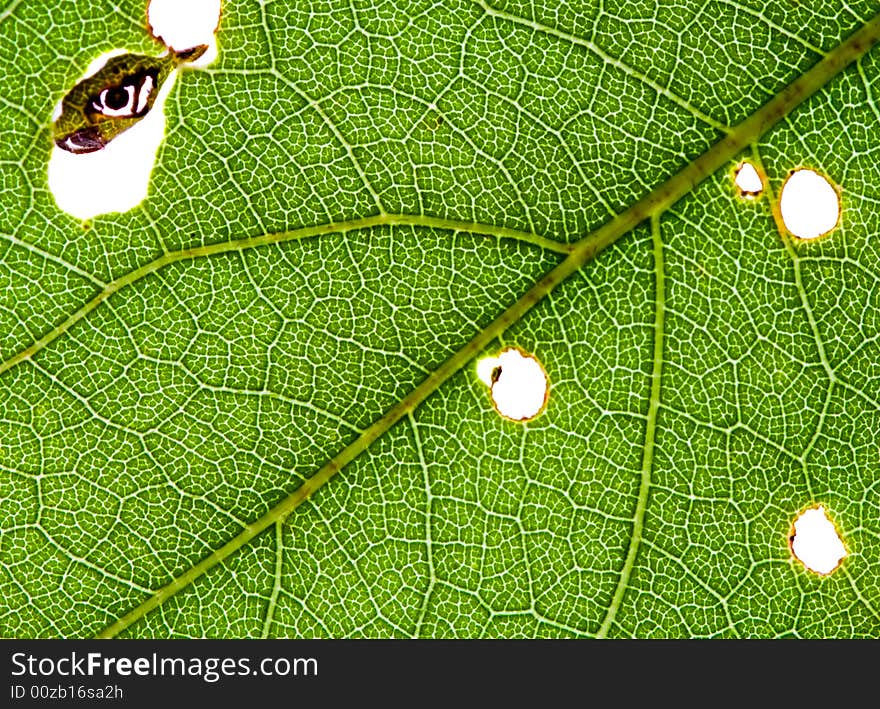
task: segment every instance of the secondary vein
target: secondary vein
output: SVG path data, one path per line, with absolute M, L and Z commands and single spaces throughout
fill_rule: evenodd
M 645 431 L 640 485 L 633 518 L 633 526 L 626 558 L 611 602 L 596 637 L 601 638 L 606 637 L 619 609 L 631 576 L 642 537 L 653 468 L 653 459 L 658 415 L 661 401 L 661 384 L 664 346 L 665 296 L 665 273 L 663 253 L 663 246 L 659 215 L 654 215 L 651 220 L 655 278 L 655 309 L 652 376 L 649 404 Z
M 112 281 L 64 321 L 29 346 L 0 364 L 0 375 L 20 363 L 32 357 L 68 331 L 113 294 L 173 263 L 279 243 L 382 226 L 416 226 L 522 241 L 556 253 L 565 254 L 571 253 L 573 246 L 555 241 L 537 234 L 485 224 L 426 216 L 397 214 L 381 214 L 376 216 L 303 228 L 291 231 L 273 233 L 170 252 Z

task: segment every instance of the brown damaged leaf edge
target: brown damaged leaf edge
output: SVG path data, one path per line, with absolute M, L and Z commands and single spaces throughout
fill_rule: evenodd
M 366 450 L 373 442 L 418 405 L 556 287 L 605 248 L 643 222 L 663 212 L 742 151 L 758 140 L 764 133 L 848 66 L 867 52 L 880 40 L 880 16 L 879 12 L 861 28 L 756 112 L 729 131 L 727 135 L 702 155 L 614 219 L 575 243 L 564 259 L 494 321 L 430 375 L 407 396 L 364 431 L 358 439 L 344 449 L 284 500 L 248 526 L 236 537 L 175 579 L 133 610 L 104 629 L 97 637 L 112 638 L 248 543 L 253 538 L 287 516 L 340 470 Z M 186 255 L 163 258 L 141 269 L 139 275 L 104 291 L 95 298 L 89 311 L 120 288 L 169 263 L 206 254 L 197 249 Z M 33 354 L 62 333 L 50 334 L 0 367 L 0 373 Z M 247 246 L 283 240 L 275 234 L 248 240 Z M 341 225 L 312 228 L 312 235 L 348 230 Z M 369 220 L 361 220 L 361 226 L 368 226 Z

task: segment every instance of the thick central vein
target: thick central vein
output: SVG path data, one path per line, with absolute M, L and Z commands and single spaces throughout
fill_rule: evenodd
M 660 214 L 763 135 L 796 107 L 880 41 L 880 12 L 859 30 L 747 119 L 731 129 L 730 133 L 695 160 L 610 222 L 581 239 L 566 258 L 537 282 L 534 286 L 378 420 L 285 499 L 220 548 L 175 579 L 142 604 L 101 632 L 98 637 L 113 637 L 252 540 L 257 535 L 288 515 L 338 472 L 362 453 L 378 438 L 414 409 L 560 284 L 608 246 L 642 222 Z

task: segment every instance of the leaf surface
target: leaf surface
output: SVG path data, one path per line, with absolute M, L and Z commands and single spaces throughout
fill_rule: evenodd
M 9 3 L 0 12 L 4 138 L 0 148 L 0 537 L 0 632 L 5 636 L 91 636 L 107 630 L 137 637 L 873 636 L 880 632 L 880 283 L 877 208 L 880 70 L 875 49 L 850 64 L 797 108 L 787 104 L 772 131 L 731 132 L 872 19 L 872 3 L 629 3 L 617 10 L 588 3 L 430 2 L 225 3 L 217 63 L 182 75 L 168 104 L 168 131 L 146 200 L 138 209 L 95 219 L 88 229 L 56 208 L 45 178 L 52 108 L 95 55 L 116 47 L 158 54 L 144 28 L 141 2 Z M 487 354 L 513 344 L 537 355 L 552 381 L 547 411 L 526 425 L 500 419 L 476 373 L 470 348 L 483 335 Z M 825 239 L 799 244 L 780 234 L 770 206 L 787 172 L 801 164 L 819 168 L 841 188 L 842 226 Z M 814 576 L 790 556 L 788 530 L 798 512 L 817 502 L 828 508 L 850 552 L 842 568 L 827 577 Z M 678 187 L 675 199 L 645 211 L 617 242 L 520 307 L 584 242 L 665 184 Z M 759 160 L 771 183 L 760 200 L 740 201 L 732 184 L 733 169 L 742 157 Z M 741 150 L 697 180 L 675 180 L 731 135 L 746 136 Z

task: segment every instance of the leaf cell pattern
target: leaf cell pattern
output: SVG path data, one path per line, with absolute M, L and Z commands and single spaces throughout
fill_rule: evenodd
M 880 629 L 880 227 L 877 210 L 880 69 L 876 51 L 867 51 L 740 153 L 579 268 L 532 307 L 510 309 L 583 242 L 707 152 L 860 28 L 876 26 L 871 3 L 702 2 L 602 4 L 464 0 L 225 3 L 218 62 L 178 86 L 150 195 L 140 208 L 83 225 L 57 211 L 45 183 L 52 107 L 92 57 L 114 47 L 153 53 L 137 2 L 44 5 L 11 1 L 0 8 L 4 135 L 0 151 L 0 585 L 2 636 L 92 636 L 129 617 L 119 633 L 137 637 L 595 637 L 876 637 Z M 474 371 L 468 346 L 506 311 L 511 317 L 481 351 L 514 344 L 538 355 L 552 382 L 548 409 L 532 423 L 516 424 L 497 417 Z M 775 227 L 771 197 L 791 168 L 816 165 L 842 187 L 844 218 L 835 234 L 808 245 L 793 243 Z M 791 560 L 786 539 L 793 516 L 812 502 L 823 502 L 841 528 L 851 554 L 837 573 L 819 579 Z M 212 568 L 191 573 L 352 445 L 358 450 L 330 483 L 305 489 L 296 512 L 281 514 Z M 731 172 L 744 156 L 761 162 L 771 189 L 752 202 L 737 200 Z M 184 582 L 149 608 L 143 604 L 176 578 Z M 408 399 L 426 381 L 430 397 Z

